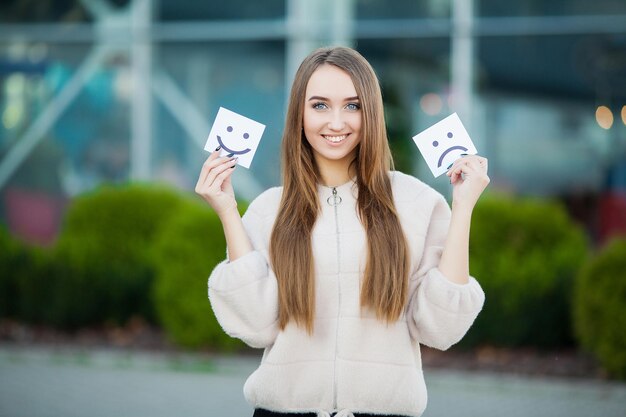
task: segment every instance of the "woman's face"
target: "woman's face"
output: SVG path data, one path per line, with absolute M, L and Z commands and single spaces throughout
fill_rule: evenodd
M 349 74 L 334 65 L 324 64 L 314 71 L 308 82 L 305 95 L 303 122 L 305 135 L 313 150 L 316 162 L 321 169 L 327 163 L 343 162 L 349 165 L 355 157 L 356 148 L 360 141 L 360 132 L 362 120 L 362 116 L 359 99 Z

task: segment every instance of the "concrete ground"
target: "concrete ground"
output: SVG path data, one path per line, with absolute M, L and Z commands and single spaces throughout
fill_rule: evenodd
M 70 417 L 75 416 L 106 417 L 155 417 L 166 416 L 243 417 L 252 415 L 252 409 L 243 399 L 242 388 L 246 378 L 257 366 L 259 357 L 212 357 L 194 354 L 167 354 L 159 353 L 41 348 L 18 348 L 0 345 L 0 417 Z M 626 417 L 626 384 L 593 380 L 573 380 L 534 378 L 507 375 L 425 369 L 426 380 L 429 391 L 429 405 L 423 417 L 488 417 L 492 416 L 575 417 Z

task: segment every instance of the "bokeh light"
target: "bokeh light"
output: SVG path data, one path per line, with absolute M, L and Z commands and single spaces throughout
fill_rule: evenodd
M 26 87 L 26 77 L 21 73 L 14 73 L 7 77 L 5 84 L 5 92 L 9 98 L 15 98 L 20 96 L 23 94 Z
M 6 78 L 4 88 L 5 86 L 6 105 L 1 117 L 2 117 L 2 126 L 7 129 L 14 129 L 19 125 L 25 115 L 24 94 L 27 83 L 26 77 L 21 73 L 15 73 Z
M 613 115 L 610 109 L 606 106 L 601 105 L 597 107 L 596 114 L 596 120 L 599 126 L 604 129 L 610 129 L 613 123 L 614 119 Z
M 8 130 L 16 128 L 18 126 L 24 115 L 24 109 L 21 103 L 13 102 L 7 106 L 2 114 L 2 125 Z
M 420 106 L 423 112 L 431 116 L 435 116 L 441 112 L 443 106 L 443 102 L 440 96 L 434 93 L 427 93 L 422 96 L 420 100 Z

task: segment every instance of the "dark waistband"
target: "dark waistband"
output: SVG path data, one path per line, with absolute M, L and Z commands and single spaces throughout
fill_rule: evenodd
M 253 417 L 317 417 L 316 413 L 309 412 L 305 413 L 285 413 L 272 411 L 264 409 L 255 409 Z M 354 413 L 354 417 L 408 417 L 406 416 L 395 415 L 383 414 L 385 415 L 378 414 Z

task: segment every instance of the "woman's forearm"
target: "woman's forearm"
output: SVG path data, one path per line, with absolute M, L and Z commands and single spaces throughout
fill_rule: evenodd
M 221 216 L 220 217 L 223 227 L 228 249 L 229 259 L 231 262 L 254 250 L 245 229 L 241 217 L 236 209 Z
M 455 207 L 453 203 L 451 221 L 439 266 L 441 273 L 451 281 L 455 283 L 462 284 L 469 282 L 469 240 L 472 209 L 465 207 Z
M 477 155 L 468 155 L 457 159 L 447 173 L 453 188 L 452 215 L 449 229 L 439 266 L 440 271 L 452 282 L 460 284 L 469 283 L 469 242 L 471 218 L 473 209 L 478 199 L 490 181 L 487 173 L 488 159 Z

